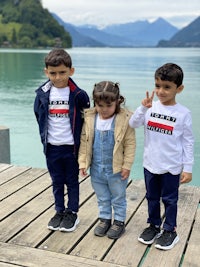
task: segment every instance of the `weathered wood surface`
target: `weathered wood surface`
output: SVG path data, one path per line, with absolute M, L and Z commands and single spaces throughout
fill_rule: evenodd
M 6 164 L 0 164 L 0 266 L 19 266 L 36 267 L 45 266 L 71 267 L 102 266 L 106 267 L 119 266 L 136 266 L 153 267 L 157 266 L 174 267 L 172 266 L 195 267 L 200 266 L 200 209 L 198 209 L 200 198 L 200 191 L 199 187 L 184 185 L 180 185 L 180 193 L 178 213 L 178 224 L 177 231 L 181 240 L 171 251 L 161 251 L 152 246 L 145 246 L 137 241 L 138 236 L 146 225 L 147 210 L 144 183 L 143 179 L 131 181 L 127 189 L 127 195 L 128 205 L 127 209 L 126 232 L 121 238 L 115 241 L 104 237 L 98 237 L 94 236 L 93 231 L 98 219 L 98 212 L 96 198 L 92 189 L 89 178 L 80 180 L 80 207 L 79 214 L 80 222 L 76 230 L 72 233 L 54 232 L 47 229 L 48 220 L 55 214 L 52 193 L 51 180 L 46 169 L 39 169 L 27 167 L 19 167 Z

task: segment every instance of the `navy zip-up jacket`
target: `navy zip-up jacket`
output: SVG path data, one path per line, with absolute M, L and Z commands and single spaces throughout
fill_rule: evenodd
M 80 138 L 83 122 L 83 110 L 90 107 L 90 101 L 88 96 L 86 92 L 78 87 L 73 80 L 69 77 L 68 85 L 70 89 L 69 100 L 69 115 L 72 132 L 74 139 L 74 151 L 77 158 L 78 156 L 78 152 L 80 144 Z M 36 90 L 36 96 L 34 104 L 34 112 L 39 126 L 39 130 L 42 144 L 43 144 L 44 152 L 46 154 L 47 141 L 48 127 L 49 101 L 50 92 L 52 85 L 51 81 L 48 80 L 43 84 Z

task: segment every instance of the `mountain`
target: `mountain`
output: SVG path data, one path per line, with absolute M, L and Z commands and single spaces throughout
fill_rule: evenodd
M 78 32 L 85 36 L 87 36 L 103 44 L 108 47 L 114 47 L 129 46 L 129 41 L 125 39 L 124 39 L 120 41 L 118 36 L 111 34 L 107 33 L 104 31 L 94 26 L 87 25 L 85 26 L 79 26 L 76 28 Z M 73 40 L 73 35 L 72 38 Z
M 118 24 L 110 25 L 106 27 L 103 29 L 105 32 L 119 36 L 123 36 L 125 35 L 131 37 L 132 35 L 136 35 L 140 33 L 139 32 L 145 29 L 149 24 L 149 23 L 146 19 L 145 21 L 141 21 L 131 22 L 123 24 Z
M 98 41 L 80 33 L 77 29 L 77 27 L 69 23 L 65 23 L 61 18 L 54 13 L 52 13 L 53 17 L 57 20 L 59 24 L 63 26 L 66 31 L 69 32 L 72 37 L 72 46 L 75 47 L 101 47 L 105 46 L 105 45 Z
M 168 41 L 164 40 L 162 40 L 158 43 L 158 47 L 200 47 L 200 16 L 197 18 L 191 23 L 190 24 L 179 31 L 169 40 Z
M 124 38 L 129 41 L 128 45 L 131 46 L 155 46 L 158 42 L 160 40 L 164 38 L 166 39 L 170 39 L 178 30 L 177 28 L 173 26 L 163 19 L 162 18 L 158 18 L 157 20 L 152 23 L 150 23 L 147 21 L 137 21 L 132 23 L 128 23 L 119 25 L 115 25 L 106 27 L 103 31 L 109 32 Z
M 56 14 L 52 14 L 57 21 L 71 34 L 73 46 L 96 46 L 119 47 L 137 47 L 156 46 L 158 42 L 162 39 L 169 39 L 179 30 L 170 24 L 162 18 L 157 19 L 155 22 L 151 23 L 146 20 L 144 21 L 139 21 L 122 24 L 117 24 L 108 26 L 102 29 L 98 29 L 96 26 L 90 25 L 75 26 L 66 22 L 62 21 Z
M 18 48 L 42 48 L 59 46 L 66 47 L 72 47 L 72 42 L 71 37 L 67 31 L 57 22 L 48 10 L 42 7 L 42 0 L 0 0 L 0 47 L 5 47 L 3 46 Z

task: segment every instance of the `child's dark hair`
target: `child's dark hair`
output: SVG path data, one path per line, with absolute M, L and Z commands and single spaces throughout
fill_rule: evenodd
M 72 61 L 70 55 L 63 49 L 58 48 L 51 50 L 47 56 L 45 58 L 45 65 L 47 69 L 49 65 L 50 66 L 56 67 L 62 64 L 63 64 L 67 67 L 71 68 L 72 66 Z
M 180 66 L 177 65 L 173 63 L 167 63 L 157 69 L 155 73 L 155 79 L 161 78 L 159 79 L 166 81 L 174 82 L 177 86 L 178 88 L 181 84 L 182 86 L 183 79 L 183 75 L 184 77 L 183 71 Z
M 105 102 L 105 103 L 109 104 L 112 102 L 116 101 L 116 108 L 115 113 L 119 113 L 120 109 L 120 105 L 125 102 L 125 98 L 124 97 L 120 95 L 119 84 L 120 83 L 114 83 L 110 81 L 103 81 L 94 85 L 93 93 L 93 97 L 94 105 L 94 107 L 96 102 L 97 104 L 101 101 Z

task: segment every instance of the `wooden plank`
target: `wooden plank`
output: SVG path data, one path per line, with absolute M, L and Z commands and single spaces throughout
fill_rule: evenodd
M 1 220 L 13 212 L 18 209 L 26 203 L 28 202 L 36 196 L 51 186 L 50 183 L 50 179 L 48 174 L 45 174 L 39 178 L 26 186 L 15 192 L 16 193 L 9 196 L 9 197 L 0 202 L 0 216 Z
M 188 238 L 192 225 L 195 215 L 196 211 L 199 201 L 199 191 L 197 187 L 193 187 L 186 185 L 182 185 L 180 188 L 179 200 L 178 205 L 177 232 L 179 236 L 180 240 L 174 248 L 168 251 L 162 251 L 157 249 L 152 245 L 148 254 L 146 255 L 143 267 L 154 266 L 161 266 L 165 267 L 172 266 L 179 266 Z
M 94 194 L 94 191 L 91 185 L 91 182 L 89 176 L 88 178 L 83 180 L 84 181 L 80 181 L 80 180 L 79 178 L 80 184 L 80 207 L 84 201 L 85 201 Z
M 53 202 L 52 189 L 50 188 L 46 190 L 35 198 L 28 202 L 20 208 L 14 211 L 13 210 L 13 206 L 9 205 L 10 210 L 6 212 L 10 215 L 0 222 L 0 229 L 1 227 L 0 236 L 0 241 L 6 242 L 19 232 L 44 212 L 48 209 Z M 13 211 L 12 215 L 11 213 L 10 211 Z M 40 227 L 42 227 L 41 224 Z M 9 225 L 10 227 L 7 226 Z M 45 227 L 46 229 L 46 224 Z
M 14 179 L 11 179 L 5 183 L 0 186 L 0 200 L 2 200 L 16 191 L 20 190 L 22 188 L 28 184 L 39 178 L 41 176 L 47 173 L 47 170 L 43 169 L 38 169 L 32 168 L 34 169 L 30 169 L 25 172 L 24 172 L 19 175 Z M 8 171 L 8 172 L 13 169 L 11 167 Z M 20 172 L 21 168 L 17 168 Z M 13 170 L 15 171 L 17 170 Z M 9 176 L 9 173 L 8 174 Z
M 67 261 L 67 267 L 106 266 L 112 267 L 117 266 L 143 266 L 141 267 L 158 266 L 166 267 L 170 266 L 195 267 L 199 266 L 200 234 L 200 209 L 198 209 L 200 198 L 200 188 L 184 185 L 180 187 L 180 191 L 178 215 L 178 233 L 181 241 L 170 251 L 161 251 L 154 248 L 154 245 L 150 246 L 146 246 L 137 241 L 137 237 L 146 226 L 147 210 L 147 204 L 144 198 L 145 192 L 143 180 L 133 181 L 127 190 L 127 201 L 128 199 L 126 233 L 119 239 L 114 241 L 105 237 L 96 237 L 93 233 L 94 227 L 97 221 L 98 211 L 96 197 L 91 186 L 90 179 L 80 178 L 80 208 L 79 213 L 80 223 L 75 232 L 69 233 L 53 232 L 48 230 L 46 226 L 50 218 L 54 213 L 54 202 L 51 185 L 51 180 L 48 173 L 39 178 L 34 172 L 32 181 L 29 176 L 26 183 L 23 185 L 26 175 L 22 176 L 23 168 L 26 171 L 25 167 L 17 167 L 3 163 L 5 169 L 1 171 L 2 164 L 0 164 L 0 176 L 8 180 L 4 182 L 3 189 L 0 185 L 0 193 L 9 192 L 9 187 L 15 189 L 11 195 L 8 194 L 6 198 L 0 201 L 0 240 L 7 243 L 0 242 L 0 266 L 10 267 L 14 266 L 35 267 L 52 266 L 56 265 L 60 267 L 65 266 Z M 20 168 L 22 177 L 18 182 L 15 175 L 14 168 L 20 176 Z M 16 186 L 14 180 L 16 180 L 18 186 Z M 9 174 L 7 178 L 5 173 Z M 185 251 L 185 257 L 182 256 Z
M 200 266 L 200 258 L 199 254 L 200 250 L 200 210 L 198 207 L 197 212 L 195 218 L 195 220 L 190 238 L 189 239 L 188 245 L 186 251 L 183 262 L 182 267 L 195 267 Z
M 94 196 L 86 202 L 82 207 L 79 212 L 80 223 L 77 227 L 77 229 L 73 232 L 66 233 L 58 231 L 54 232 L 49 238 L 42 243 L 39 247 L 41 249 L 53 251 L 60 253 L 68 253 L 79 240 L 83 238 L 89 229 L 90 229 L 97 219 L 98 214 L 95 206 L 95 201 Z
M 0 172 L 1 172 L 13 166 L 9 164 L 0 163 Z
M 94 267 L 120 267 L 120 265 L 106 264 L 108 263 L 100 262 L 84 258 L 75 257 L 70 255 L 60 254 L 53 252 L 32 248 L 22 246 L 18 246 L 13 244 L 6 244 L 0 242 L 0 262 L 4 262 L 7 263 L 8 261 L 12 264 L 29 267 L 53 267 L 57 266 L 62 267 L 89 267 L 87 266 Z
M 138 209 L 126 227 L 126 231 L 124 235 L 117 240 L 112 248 L 104 258 L 104 262 L 108 262 L 117 264 L 121 264 L 127 266 L 138 266 L 145 253 L 147 247 L 139 242 L 138 241 L 138 237 L 139 235 L 147 225 L 146 221 L 148 212 L 147 211 L 147 207 L 146 198 L 139 207 Z
M 10 221 L 18 218 L 18 222 L 21 219 L 22 226 L 24 227 L 23 220 L 26 222 L 27 226 L 20 231 L 15 237 L 9 241 L 12 243 L 19 244 L 21 245 L 35 247 L 37 246 L 50 235 L 51 232 L 47 229 L 47 225 L 50 218 L 54 215 L 55 211 L 53 206 L 47 210 L 48 206 L 53 205 L 53 200 L 52 189 L 45 191 L 42 195 L 42 199 L 40 195 L 40 197 L 35 199 L 29 204 L 24 207 L 20 209 L 20 214 L 17 213 L 12 215 Z M 80 184 L 80 206 L 93 194 L 93 190 L 90 185 L 90 181 L 91 180 L 87 179 Z M 49 250 L 53 250 L 52 247 L 55 243 L 59 245 L 62 252 L 64 249 L 62 246 L 62 244 L 66 245 L 66 235 L 61 235 L 61 240 L 58 241 L 56 236 L 51 238 L 49 242 L 53 244 L 49 245 L 47 240 L 47 244 L 42 246 L 49 246 Z M 47 203 L 43 207 L 43 211 L 36 210 L 36 213 L 30 215 L 31 211 L 33 211 L 39 206 L 43 203 Z M 79 216 L 81 220 L 81 224 L 83 223 L 83 219 L 79 211 Z M 30 216 L 29 218 L 26 213 L 28 208 Z M 5 227 L 9 220 L 7 220 L 3 227 Z M 87 227 L 88 225 L 89 219 L 87 223 Z M 83 209 L 81 207 L 80 211 Z M 38 215 L 40 212 L 40 216 Z
M 10 168 L 8 168 L 5 170 L 1 172 L 0 173 L 0 185 L 1 185 L 6 182 L 12 179 L 28 170 L 32 168 L 28 167 L 10 166 Z
M 21 193 L 26 199 L 22 198 L 21 202 L 22 207 L 14 211 L 16 205 L 11 195 L 7 200 L 0 202 L 0 208 L 2 203 L 6 203 L 6 206 L 2 205 L 2 207 L 7 213 L 11 215 L 7 217 L 3 220 L 1 220 L 0 227 L 0 241 L 6 242 L 18 233 L 27 229 L 30 234 L 29 229 L 25 227 L 31 224 L 32 230 L 31 235 L 25 237 L 29 238 L 28 240 L 24 240 L 19 237 L 18 242 L 27 242 L 27 245 L 32 243 L 33 241 L 30 241 L 31 237 L 38 244 L 45 238 L 49 235 L 49 231 L 46 227 L 49 220 L 55 213 L 53 206 L 54 201 L 51 187 L 46 190 L 42 192 L 41 190 L 44 190 L 47 182 L 48 186 L 48 180 L 46 177 L 47 174 L 42 177 L 36 182 L 31 183 L 31 188 L 26 187 L 26 191 L 21 192 L 20 197 L 16 196 L 18 192 L 14 194 L 16 198 L 20 203 L 20 199 Z M 93 194 L 89 179 L 84 182 L 80 184 L 81 193 L 80 194 L 80 204 L 86 201 L 87 198 Z M 31 200 L 22 206 L 22 202 L 30 197 L 35 196 L 36 192 L 39 193 L 40 191 L 43 193 L 38 195 L 38 196 L 34 198 L 30 199 Z M 45 212 L 51 207 L 51 216 L 49 216 L 50 213 Z M 37 220 L 40 215 L 45 216 L 38 220 Z M 30 224 L 36 220 L 38 222 Z M 9 228 L 8 225 L 13 226 Z M 11 199 L 11 201 L 6 201 Z M 37 239 L 36 237 L 41 238 Z M 0 212 L 1 215 L 1 209 Z M 41 220 L 44 219 L 44 221 Z
M 16 264 L 12 264 L 12 263 L 0 262 L 0 267 L 14 267 L 15 266 L 16 267 L 16 266 L 23 267 L 22 265 L 16 265 Z M 24 267 L 25 267 L 25 266 Z
M 89 258 L 97 260 L 101 260 L 112 246 L 114 244 L 113 248 L 118 241 L 116 242 L 113 240 L 106 237 L 98 237 L 94 235 L 94 228 L 92 228 L 80 243 L 74 248 L 70 254 L 76 256 Z M 136 181 L 135 181 L 128 187 L 127 192 L 128 205 L 127 210 L 127 220 L 132 216 L 137 209 L 139 204 L 143 201 L 145 193 L 144 185 L 144 181 L 142 180 L 138 180 Z M 128 235 L 128 231 L 127 229 L 125 233 L 119 240 L 124 237 Z M 134 196 L 136 196 L 135 192 L 137 189 L 137 198 Z M 92 246 L 88 246 L 89 243 L 92 243 Z M 122 255 L 121 253 L 120 251 L 120 255 Z M 126 248 L 127 250 L 127 245 Z M 112 251 L 113 247 L 111 250 Z
M 145 261 L 142 266 L 179 266 L 174 263 L 178 257 L 179 262 L 183 251 L 175 251 L 176 246 L 173 250 L 167 252 L 158 250 L 152 246 L 148 254 L 149 247 L 140 243 L 137 239 L 139 235 L 146 226 L 146 221 L 143 219 L 146 218 L 147 212 L 147 204 L 145 201 L 140 207 L 127 226 L 127 235 L 122 236 L 115 244 L 112 249 L 107 255 L 104 259 L 104 261 L 129 266 L 138 266 L 141 261 Z M 178 208 L 182 211 L 181 215 L 179 211 L 179 217 L 180 225 L 182 222 L 182 216 L 186 211 L 181 207 L 187 206 L 186 202 L 190 201 L 192 207 L 198 200 L 198 195 L 194 196 L 192 188 L 188 188 L 189 192 L 185 189 L 180 192 L 180 197 L 181 199 L 179 205 L 182 205 Z M 187 223 L 186 221 L 186 225 L 188 229 L 183 229 L 188 233 L 191 222 Z M 166 252 L 174 255 L 167 256 Z M 192 201 L 191 196 L 193 195 L 194 199 Z M 191 206 L 187 208 L 191 211 Z M 195 207 L 194 205 L 193 214 L 195 211 Z M 178 226 L 179 231 L 182 230 Z M 125 245 L 127 244 L 132 244 L 129 246 Z M 187 216 L 190 217 L 191 213 Z M 183 249 L 185 242 L 182 248 Z M 145 257 L 142 256 L 145 255 Z
M 91 185 L 90 179 L 86 179 L 83 183 L 80 184 L 80 201 L 81 207 L 78 213 L 79 219 L 80 217 L 80 222 L 78 226 L 77 227 L 76 231 L 69 233 L 63 233 L 58 231 L 54 232 L 51 236 L 40 245 L 39 248 L 47 250 L 54 251 L 61 253 L 67 253 L 77 241 L 81 238 L 94 222 L 97 218 L 96 200 Z M 87 198 L 91 195 L 93 196 L 91 198 Z M 89 200 L 85 203 L 86 198 L 87 199 Z M 84 204 L 82 206 L 81 202 L 83 202 Z M 88 192 L 87 194 L 85 193 Z

